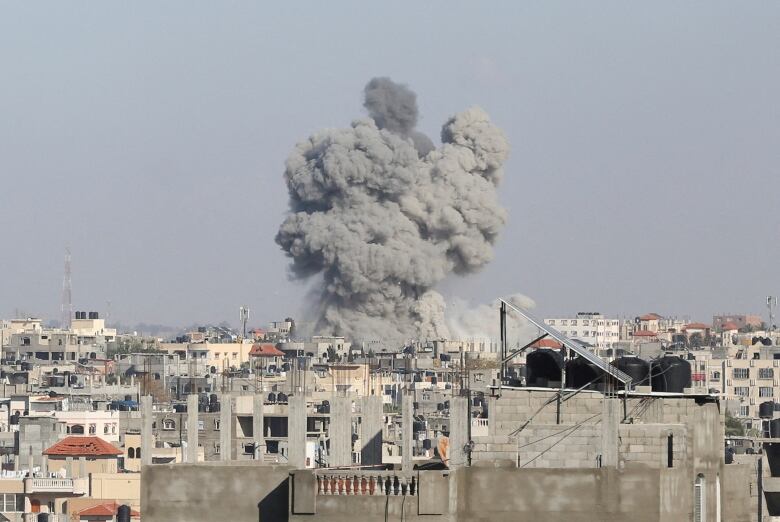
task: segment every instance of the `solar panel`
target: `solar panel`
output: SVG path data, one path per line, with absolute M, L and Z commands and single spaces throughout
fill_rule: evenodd
M 514 305 L 502 299 L 499 300 L 509 308 L 523 317 L 531 323 L 567 348 L 573 351 L 587 360 L 606 373 L 614 377 L 625 384 L 627 389 L 629 389 L 632 378 L 624 372 L 603 360 L 581 344 L 567 337 L 562 333 L 546 324 L 541 320 L 535 317 L 529 312 Z

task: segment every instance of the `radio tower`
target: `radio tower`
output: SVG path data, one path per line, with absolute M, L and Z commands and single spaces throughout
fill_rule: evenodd
M 72 312 L 71 274 L 71 254 L 69 248 L 66 247 L 65 252 L 64 274 L 62 291 L 61 314 L 61 328 L 65 330 L 70 329 L 71 324 Z

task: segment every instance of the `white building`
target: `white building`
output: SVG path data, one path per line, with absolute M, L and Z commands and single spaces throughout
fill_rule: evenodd
M 616 319 L 606 318 L 602 314 L 594 312 L 579 312 L 576 317 L 564 318 L 551 318 L 543 320 L 546 324 L 556 329 L 568 337 L 584 342 L 599 349 L 611 348 L 620 340 L 620 321 Z

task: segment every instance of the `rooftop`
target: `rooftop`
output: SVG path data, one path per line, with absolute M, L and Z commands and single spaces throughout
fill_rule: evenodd
M 249 356 L 254 357 L 283 357 L 284 353 L 276 348 L 275 345 L 268 343 L 258 343 L 253 345 L 249 353 Z
M 121 455 L 122 452 L 111 444 L 96 436 L 69 436 L 59 441 L 42 453 L 49 456 L 78 456 L 114 456 Z
M 116 516 L 120 505 L 115 502 L 106 502 L 81 510 L 76 515 L 83 516 L 112 517 Z M 131 509 L 131 517 L 139 517 L 140 513 L 138 511 Z

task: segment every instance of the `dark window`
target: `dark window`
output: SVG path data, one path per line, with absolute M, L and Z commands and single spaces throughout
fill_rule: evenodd
M 673 468 L 673 460 L 674 456 L 673 451 L 673 434 L 669 434 L 667 437 L 667 468 Z

